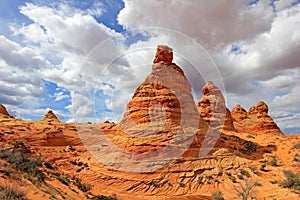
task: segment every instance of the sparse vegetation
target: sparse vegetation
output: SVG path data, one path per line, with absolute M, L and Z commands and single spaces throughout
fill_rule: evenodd
M 228 178 L 234 183 L 238 182 L 236 181 L 236 177 L 234 177 L 231 173 L 227 173 Z
M 36 158 L 30 157 L 27 155 L 29 152 L 29 147 L 25 146 L 26 145 L 22 142 L 16 142 L 11 150 L 10 148 L 2 149 L 0 152 L 0 158 L 7 161 L 13 167 L 27 174 L 24 177 L 31 181 L 34 184 L 36 184 L 44 181 L 45 177 L 45 174 L 38 168 L 42 166 L 41 158 Z
M 27 200 L 27 199 L 24 192 L 19 190 L 15 185 L 14 187 L 10 186 L 0 186 L 0 199 L 3 200 Z
M 223 196 L 223 193 L 220 191 L 216 191 L 218 192 L 214 192 L 212 195 L 212 199 L 215 200 L 225 200 Z
M 263 185 L 259 182 L 255 182 L 255 186 L 261 186 Z
M 278 181 L 276 180 L 271 180 L 270 183 L 273 184 L 278 184 Z
M 298 149 L 300 149 L 300 142 L 296 142 L 298 143 L 295 143 L 293 148 Z
M 90 200 L 117 200 L 117 198 L 104 196 L 103 195 L 100 195 L 90 198 Z
M 241 152 L 245 154 L 250 155 L 255 152 L 257 151 L 257 145 L 254 143 L 250 141 L 246 141 L 244 145 L 244 148 L 240 149 Z
M 57 180 L 58 180 L 62 183 L 68 186 L 69 186 L 69 177 L 65 175 L 62 176 L 58 177 L 57 176 Z
M 244 182 L 239 184 L 239 186 L 235 186 L 235 184 L 233 188 L 237 195 L 239 197 L 243 200 L 247 200 L 251 198 L 252 198 L 255 193 L 254 189 L 257 184 L 256 182 L 252 182 L 245 180 Z
M 286 179 L 280 182 L 279 183 L 280 186 L 284 188 L 290 188 L 296 191 L 300 192 L 300 173 L 295 173 L 290 170 L 284 170 L 283 172 L 286 178 Z
M 300 155 L 296 154 L 294 158 L 294 161 L 299 162 L 300 162 Z
M 154 186 L 155 187 L 159 187 L 158 183 L 156 181 L 152 180 L 150 184 Z
M 48 162 L 44 162 L 44 166 L 49 169 L 54 169 L 52 165 L 50 165 L 52 164 Z
M 260 170 L 266 172 L 267 172 L 266 168 L 266 164 L 265 163 L 261 165 Z
M 81 191 L 85 192 L 89 191 L 92 187 L 92 185 L 88 184 L 82 182 L 81 178 L 77 177 L 75 177 L 74 180 L 74 185 L 78 187 Z
M 243 180 L 245 178 L 240 174 L 237 175 L 238 179 Z
M 180 187 L 184 187 L 186 185 L 182 182 L 180 182 L 179 185 Z
M 273 156 L 271 160 L 270 159 L 269 164 L 272 166 L 276 166 L 274 167 L 278 166 L 278 165 L 277 161 L 278 162 L 276 154 L 275 156 Z
M 240 169 L 240 173 L 244 176 L 246 176 L 248 178 L 252 177 L 251 176 L 248 171 L 244 169 Z
M 257 167 L 255 166 L 250 166 L 249 168 L 252 172 L 258 176 L 262 175 L 257 171 Z
M 248 133 L 247 138 L 255 138 L 253 135 L 249 134 Z

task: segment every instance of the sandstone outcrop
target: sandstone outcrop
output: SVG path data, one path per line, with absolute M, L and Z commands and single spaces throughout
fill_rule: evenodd
M 225 101 L 225 100 L 220 89 L 211 82 L 209 81 L 203 86 L 202 91 L 203 96 L 198 102 L 197 107 L 200 113 L 200 115 L 204 120 L 208 125 L 209 123 L 210 128 L 231 131 L 235 131 L 231 114 L 228 108 L 226 108 Z
M 120 127 L 126 132 L 134 132 L 136 133 L 140 132 L 142 126 L 143 132 L 143 137 L 151 133 L 155 134 L 159 133 L 172 134 L 177 131 L 179 127 L 196 126 L 196 129 L 199 123 L 199 118 L 197 109 L 194 103 L 191 91 L 191 85 L 185 76 L 183 71 L 180 67 L 173 63 L 172 64 L 173 54 L 172 49 L 166 46 L 159 45 L 156 54 L 152 68 L 152 72 L 136 90 L 130 102 L 128 103 L 126 111 L 123 118 L 120 123 Z
M 53 122 L 60 122 L 57 117 L 52 110 L 49 110 L 44 116 L 42 120 L 42 121 Z
M 0 104 L 0 115 L 4 116 L 5 117 L 11 117 L 11 116 L 7 111 L 6 107 L 4 105 Z
M 262 101 L 260 101 L 256 106 L 252 106 L 247 113 L 244 108 L 243 108 L 239 105 L 237 105 L 233 108 L 232 113 L 232 117 L 234 120 L 234 125 L 237 131 L 239 132 L 260 133 L 282 134 L 281 130 L 273 120 L 268 114 L 268 107 L 266 103 Z

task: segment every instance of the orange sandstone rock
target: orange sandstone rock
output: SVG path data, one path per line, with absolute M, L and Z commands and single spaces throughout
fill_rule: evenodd
M 50 110 L 44 115 L 43 121 L 54 122 L 60 122 L 57 117 L 53 112 L 54 111 Z
M 268 114 L 268 107 L 266 103 L 262 101 L 260 101 L 256 106 L 252 106 L 249 110 L 248 112 L 239 105 L 235 106 L 232 111 L 232 116 L 234 120 L 234 125 L 237 131 L 239 132 L 260 133 L 282 134 L 281 130 L 273 120 Z
M 7 111 L 6 107 L 4 105 L 0 104 L 0 115 L 6 116 L 7 117 L 11 117 L 11 116 Z
M 217 129 L 221 129 L 231 131 L 235 131 L 235 129 L 233 125 L 233 122 L 230 111 L 226 107 L 224 98 L 221 91 L 210 81 L 206 83 L 202 89 L 202 92 L 204 96 L 199 100 L 197 106 L 200 113 L 201 117 L 203 117 L 204 121 L 211 126 L 211 128 Z

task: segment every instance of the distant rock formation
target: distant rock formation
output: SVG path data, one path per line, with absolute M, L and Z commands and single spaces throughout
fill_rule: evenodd
M 0 115 L 7 117 L 12 117 L 7 111 L 6 107 L 4 105 L 0 104 Z
M 248 112 L 238 104 L 233 108 L 232 113 L 232 117 L 234 120 L 234 125 L 237 131 L 239 132 L 260 133 L 267 133 L 282 134 L 281 130 L 273 120 L 268 114 L 268 107 L 266 103 L 262 101 L 260 101 L 256 106 L 252 106 L 249 110 Z
M 49 110 L 44 116 L 42 121 L 55 122 L 60 122 L 56 116 L 53 112 L 52 110 Z
M 201 116 L 207 124 L 209 124 L 211 128 L 221 129 L 229 131 L 235 131 L 231 114 L 228 108 L 226 108 L 225 101 L 225 100 L 220 89 L 216 86 L 210 81 L 206 83 L 202 89 L 202 92 L 204 96 L 198 101 L 197 107 L 199 111 Z

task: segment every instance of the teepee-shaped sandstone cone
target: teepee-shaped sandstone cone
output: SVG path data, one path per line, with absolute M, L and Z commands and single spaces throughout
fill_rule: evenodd
M 155 141 L 171 141 L 178 136 L 185 136 L 184 140 L 188 140 L 193 137 L 198 133 L 207 128 L 200 116 L 192 96 L 192 91 L 190 82 L 186 78 L 182 69 L 172 62 L 173 54 L 172 49 L 166 46 L 158 46 L 151 73 L 145 80 L 136 90 L 130 102 L 128 103 L 126 111 L 119 125 L 120 129 L 124 132 L 132 136 L 136 136 L 145 138 L 151 138 Z M 178 146 L 180 141 L 176 141 Z M 183 145 L 186 141 L 181 141 Z M 151 139 L 146 142 L 151 142 Z
M 43 120 L 43 121 L 54 122 L 60 122 L 56 116 L 53 112 L 54 111 L 50 110 L 44 115 Z
M 215 129 L 219 129 L 231 131 L 235 131 L 231 114 L 228 108 L 226 108 L 225 101 L 225 100 L 220 89 L 216 86 L 210 81 L 206 83 L 202 89 L 202 92 L 204 96 L 198 101 L 198 105 L 197 106 L 201 116 L 207 124 L 209 124 L 210 128 Z

